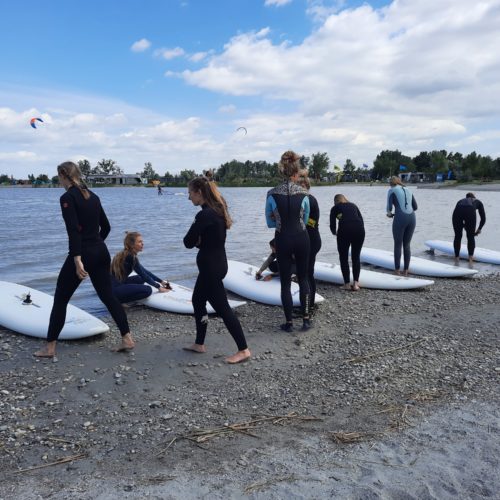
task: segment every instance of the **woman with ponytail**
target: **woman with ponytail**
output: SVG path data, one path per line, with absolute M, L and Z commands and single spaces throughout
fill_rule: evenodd
M 306 331 L 311 328 L 310 315 L 310 289 L 308 275 L 308 271 L 310 248 L 310 240 L 306 229 L 310 215 L 310 205 L 307 190 L 297 183 L 301 169 L 301 157 L 292 151 L 287 151 L 282 155 L 278 167 L 284 178 L 283 183 L 268 191 L 265 210 L 268 228 L 275 228 L 275 235 L 277 258 L 280 271 L 281 297 L 286 322 L 280 325 L 281 329 L 287 332 L 293 332 L 292 312 L 293 304 L 291 289 L 292 262 L 295 260 L 303 319 L 302 331 Z
M 238 347 L 238 352 L 226 358 L 226 362 L 233 364 L 247 360 L 251 355 L 241 325 L 229 305 L 223 283 L 228 267 L 225 249 L 226 232 L 233 224 L 227 208 L 226 202 L 218 190 L 215 183 L 204 176 L 193 178 L 188 184 L 189 198 L 194 205 L 202 208 L 197 214 L 193 223 L 184 238 L 186 248 L 198 247 L 197 262 L 199 273 L 193 292 L 192 299 L 196 324 L 196 338 L 195 343 L 184 349 L 198 353 L 206 353 L 205 339 L 208 323 L 208 316 L 206 306 L 207 301 L 211 304 L 217 314 L 221 317 Z
M 122 306 L 113 294 L 109 270 L 111 259 L 104 241 L 111 229 L 109 222 L 97 196 L 87 188 L 81 177 L 79 167 L 74 162 L 63 162 L 58 168 L 59 183 L 67 190 L 60 198 L 60 205 L 69 241 L 69 253 L 58 276 L 53 306 L 50 317 L 46 348 L 36 352 L 34 356 L 51 358 L 55 356 L 57 339 L 65 324 L 67 304 L 83 279 L 89 277 L 100 299 L 104 303 L 120 330 L 122 342 L 115 350 L 120 351 L 132 349 L 135 345 L 129 330 L 127 318 Z
M 153 286 L 161 293 L 168 292 L 171 288 L 168 282 L 158 277 L 143 267 L 140 263 L 138 257 L 138 253 L 142 252 L 144 245 L 143 236 L 137 232 L 127 232 L 124 241 L 124 249 L 114 256 L 111 264 L 111 268 L 113 292 L 121 303 L 133 302 L 144 299 L 151 295 Z M 137 275 L 129 276 L 134 270 Z

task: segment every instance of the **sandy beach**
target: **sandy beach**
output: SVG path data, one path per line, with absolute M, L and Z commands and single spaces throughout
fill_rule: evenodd
M 430 498 L 497 498 L 500 485 L 500 342 L 500 275 L 469 279 L 439 280 L 431 288 L 409 292 L 362 290 L 358 293 L 341 291 L 338 287 L 320 283 L 317 291 L 327 299 L 314 315 L 314 330 L 287 334 L 277 328 L 282 319 L 282 309 L 251 303 L 237 310 L 254 357 L 248 362 L 234 367 L 223 363 L 223 357 L 236 349 L 219 318 L 210 320 L 206 355 L 195 355 L 181 350 L 193 340 L 194 320 L 188 316 L 172 315 L 137 306 L 127 310 L 137 345 L 135 352 L 120 355 L 109 350 L 119 340 L 116 328 L 110 321 L 111 333 L 86 341 L 60 342 L 57 362 L 35 360 L 31 354 L 42 342 L 0 329 L 0 498 L 106 499 L 111 498 Z

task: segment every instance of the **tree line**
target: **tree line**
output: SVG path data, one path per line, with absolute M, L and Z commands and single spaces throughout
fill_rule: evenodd
M 424 151 L 413 157 L 405 155 L 398 150 L 384 150 L 379 153 L 371 165 L 355 165 L 352 160 L 347 158 L 343 166 L 332 165 L 327 152 L 320 152 L 300 158 L 302 165 L 308 169 L 310 178 L 314 179 L 316 183 L 357 182 L 383 181 L 392 175 L 403 173 L 418 172 L 425 175 L 427 180 L 434 181 L 439 173 L 444 178 L 454 179 L 465 182 L 476 180 L 486 181 L 500 178 L 500 158 L 493 159 L 473 152 L 465 156 L 457 152 L 448 152 L 444 150 Z M 232 160 L 206 172 L 197 172 L 192 169 L 184 169 L 174 175 L 168 171 L 162 176 L 155 171 L 151 162 L 146 162 L 143 169 L 137 175 L 150 181 L 157 180 L 168 186 L 185 186 L 190 179 L 202 173 L 208 174 L 223 186 L 269 186 L 281 181 L 277 162 L 271 163 L 264 161 L 244 161 Z M 124 172 L 113 159 L 102 159 L 93 167 L 87 159 L 77 162 L 84 177 L 91 175 L 118 175 Z M 56 175 L 50 179 L 46 174 L 41 174 L 36 177 L 31 173 L 27 182 L 33 184 L 59 183 Z M 0 177 L 0 183 L 15 183 L 15 179 L 3 173 Z

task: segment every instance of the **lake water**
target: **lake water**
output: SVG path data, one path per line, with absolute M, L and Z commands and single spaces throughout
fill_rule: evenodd
M 140 259 L 144 266 L 160 276 L 193 287 L 197 271 L 195 260 L 196 250 L 185 250 L 182 240 L 198 210 L 187 198 L 187 189 L 164 189 L 165 195 L 158 196 L 155 188 L 95 188 L 113 228 L 106 242 L 112 255 L 121 249 L 125 231 L 139 230 L 144 236 L 145 247 Z M 1 188 L 0 193 L 0 213 L 1 220 L 0 245 L 2 249 L 0 263 L 0 280 L 21 283 L 53 294 L 58 273 L 67 253 L 67 237 L 60 211 L 58 199 L 64 190 L 58 188 L 42 189 Z M 341 192 L 359 207 L 364 217 L 366 233 L 365 246 L 391 250 L 393 244 L 391 228 L 392 221 L 385 216 L 386 186 L 369 186 L 344 185 L 313 188 L 311 192 L 318 200 L 321 213 L 319 226 L 323 242 L 318 261 L 338 262 L 336 242 L 329 229 L 329 214 L 335 193 Z M 274 232 L 266 227 L 264 209 L 267 188 L 220 188 L 228 203 L 235 224 L 228 233 L 226 247 L 228 258 L 259 265 L 269 252 L 268 243 Z M 451 214 L 457 201 L 465 195 L 465 191 L 451 190 L 413 189 L 419 207 L 417 214 L 417 225 L 412 242 L 412 255 L 429 258 L 423 241 L 429 239 L 453 240 Z M 500 207 L 500 192 L 481 192 L 477 195 L 485 205 L 487 222 L 482 234 L 476 240 L 478 246 L 500 250 L 500 226 L 496 220 Z M 86 280 L 78 289 L 72 303 L 96 315 L 103 315 L 106 311 L 96 296 L 91 285 Z M 478 263 L 475 267 L 483 273 L 497 272 L 499 267 Z M 436 260 L 452 264 L 452 258 L 437 255 Z

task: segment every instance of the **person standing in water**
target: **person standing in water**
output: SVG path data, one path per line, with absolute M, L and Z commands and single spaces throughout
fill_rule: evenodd
M 455 235 L 453 244 L 454 246 L 455 260 L 458 264 L 463 230 L 463 228 L 466 232 L 469 263 L 473 264 L 473 256 L 475 248 L 475 238 L 481 231 L 486 221 L 486 216 L 483 203 L 475 197 L 474 193 L 468 192 L 466 196 L 457 203 L 452 216 L 452 222 Z M 480 217 L 479 225 L 476 231 L 476 209 L 479 213 Z
M 100 299 L 107 308 L 118 327 L 122 337 L 122 343 L 114 350 L 121 351 L 133 349 L 135 344 L 130 332 L 126 315 L 122 306 L 112 292 L 110 269 L 111 258 L 104 241 L 110 232 L 111 227 L 98 197 L 88 189 L 82 179 L 78 166 L 72 162 L 64 162 L 57 167 L 59 181 L 67 191 L 60 197 L 60 204 L 69 242 L 69 253 L 59 273 L 48 329 L 46 347 L 33 354 L 38 357 L 51 358 L 55 356 L 57 339 L 65 324 L 67 306 L 73 294 L 84 279 L 89 277 Z
M 269 228 L 275 228 L 275 235 L 277 258 L 280 272 L 281 296 L 286 322 L 280 325 L 281 329 L 287 332 L 293 332 L 293 323 L 292 319 L 293 303 L 291 291 L 291 269 L 294 257 L 300 293 L 300 297 L 303 319 L 302 331 L 311 328 L 310 313 L 310 290 L 308 276 L 308 267 L 310 247 L 310 243 L 306 228 L 309 219 L 310 207 L 307 191 L 297 183 L 301 166 L 300 156 L 292 151 L 287 151 L 282 156 L 278 165 L 279 170 L 285 179 L 280 185 L 268 191 L 265 210 L 267 224 Z
M 359 280 L 360 270 L 360 255 L 365 236 L 364 222 L 361 213 L 356 205 L 352 203 L 342 194 L 336 194 L 334 197 L 334 205 L 331 210 L 330 215 L 330 229 L 333 235 L 337 236 L 337 245 L 341 269 L 344 281 L 343 289 L 358 291 L 360 288 Z M 353 285 L 350 284 L 349 247 L 351 250 Z M 337 219 L 338 221 L 338 231 L 337 228 Z
M 397 175 L 390 178 L 390 188 L 387 195 L 387 202 L 386 213 L 388 217 L 393 217 L 393 222 L 392 229 L 394 241 L 394 258 L 395 272 L 398 276 L 400 273 L 401 252 L 403 248 L 404 264 L 404 275 L 407 276 L 411 258 L 411 250 L 410 245 L 416 224 L 416 219 L 415 212 L 418 207 L 415 198 L 409 189 L 404 186 L 401 180 Z M 393 214 L 392 210 L 393 206 L 395 210 Z
M 301 170 L 299 180 L 299 184 L 307 191 L 309 200 L 310 209 L 309 216 L 306 227 L 310 242 L 310 248 L 308 264 L 308 276 L 310 291 L 310 308 L 312 312 L 315 306 L 316 284 L 314 273 L 316 257 L 320 250 L 322 245 L 321 237 L 319 231 L 319 222 L 320 214 L 319 205 L 316 198 L 310 193 L 311 186 L 307 170 Z
M 121 303 L 133 302 L 148 298 L 152 293 L 152 287 L 156 288 L 160 293 L 165 293 L 171 290 L 168 281 L 161 279 L 143 267 L 139 262 L 138 253 L 142 252 L 144 247 L 144 243 L 142 235 L 137 232 L 127 232 L 124 241 L 124 249 L 115 255 L 111 263 L 112 285 L 114 294 Z M 137 275 L 130 276 L 133 270 Z
M 196 260 L 199 272 L 193 292 L 192 299 L 196 324 L 196 338 L 195 343 L 184 349 L 202 354 L 206 352 L 205 341 L 208 323 L 208 315 L 206 306 L 207 300 L 216 312 L 223 320 L 229 332 L 237 344 L 238 352 L 226 358 L 226 362 L 233 364 L 245 361 L 251 357 L 241 325 L 228 303 L 226 292 L 223 283 L 223 279 L 227 273 L 228 267 L 225 249 L 226 232 L 233 224 L 227 208 L 226 202 L 218 190 L 215 183 L 204 176 L 200 176 L 191 180 L 188 185 L 189 197 L 193 204 L 202 208 L 197 214 L 193 223 L 183 240 L 186 248 L 199 248 Z

